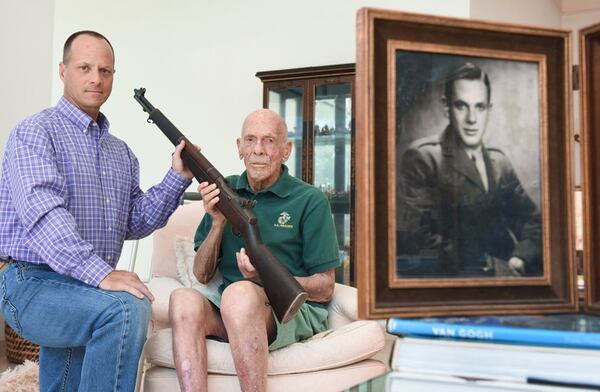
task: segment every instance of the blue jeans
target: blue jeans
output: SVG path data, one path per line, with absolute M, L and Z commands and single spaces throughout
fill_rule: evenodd
M 4 272 L 0 285 L 2 292 L 2 310 L 5 320 L 18 334 L 40 346 L 40 391 L 134 391 L 139 359 L 146 336 L 151 307 L 147 299 L 141 300 L 126 292 L 107 291 L 87 285 L 75 279 L 58 274 L 45 265 L 38 265 L 22 262 L 11 262 Z

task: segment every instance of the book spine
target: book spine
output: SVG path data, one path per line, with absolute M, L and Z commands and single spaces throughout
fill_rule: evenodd
M 600 348 L 600 334 L 592 333 L 524 328 L 497 326 L 439 323 L 426 322 L 414 320 L 392 318 L 388 320 L 387 327 L 389 333 L 399 335 L 445 338 L 454 339 L 469 339 L 495 342 L 516 343 L 535 345 L 580 348 L 591 348 L 596 349 Z

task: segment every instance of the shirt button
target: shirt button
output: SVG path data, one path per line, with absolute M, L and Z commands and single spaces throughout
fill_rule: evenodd
M 108 231 L 111 231 L 112 229 L 112 227 L 108 227 Z
M 103 171 L 100 173 L 104 176 L 107 174 L 105 173 L 107 172 Z
M 85 279 L 84 282 L 87 284 L 89 284 L 89 279 Z
M 112 256 L 108 255 L 110 256 L 107 256 L 107 260 L 110 260 L 108 261 L 112 260 Z
M 110 199 L 106 199 L 106 204 L 109 204 L 110 203 Z

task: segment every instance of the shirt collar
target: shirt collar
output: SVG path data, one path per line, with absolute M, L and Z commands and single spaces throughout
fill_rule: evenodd
M 479 147 L 473 150 L 474 149 L 465 149 L 466 152 L 469 158 L 471 159 L 475 158 L 477 160 L 482 160 L 483 158 L 483 150 L 482 146 L 479 146 Z
M 257 193 L 266 192 L 270 192 L 276 195 L 281 198 L 289 197 L 292 183 L 293 179 L 289 172 L 287 166 L 284 164 L 281 165 L 282 170 L 280 176 L 274 184 L 270 187 L 260 191 Z M 238 179 L 237 184 L 232 184 L 232 187 L 236 190 L 244 189 L 251 193 L 255 193 L 249 185 L 247 175 L 247 171 L 244 171 Z
M 81 131 L 85 133 L 90 130 L 94 123 L 98 125 L 101 138 L 103 136 L 109 131 L 109 122 L 106 116 L 100 112 L 98 116 L 98 121 L 96 122 L 86 113 L 81 110 L 66 98 L 62 95 L 56 106 L 59 112 L 61 113 Z

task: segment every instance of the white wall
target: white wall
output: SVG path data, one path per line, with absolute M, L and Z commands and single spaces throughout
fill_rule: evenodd
M 470 5 L 470 14 L 472 19 L 478 19 L 508 23 L 554 28 L 561 28 L 561 12 L 554 0 L 471 0 Z
M 22 1 L 0 0 L 0 61 L 2 72 L 0 72 L 0 158 L 2 157 L 10 129 L 26 116 L 43 108 L 51 105 L 51 82 L 50 73 L 52 57 L 52 41 L 54 0 L 34 0 Z M 0 340 L 4 340 L 3 318 L 0 314 Z
M 0 157 L 2 157 L 9 132 L 16 124 L 26 116 L 51 105 L 51 79 L 52 45 L 54 0 L 30 0 L 24 1 L 0 0 L 0 61 L 2 72 L 0 72 Z

